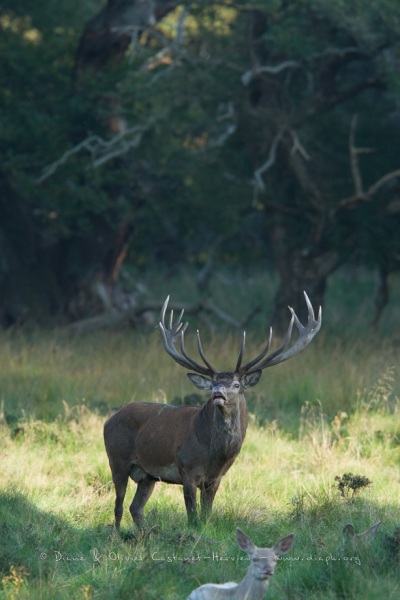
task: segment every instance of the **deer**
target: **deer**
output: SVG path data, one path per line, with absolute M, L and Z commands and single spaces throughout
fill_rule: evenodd
M 236 528 L 236 538 L 238 546 L 248 554 L 250 561 L 246 576 L 240 583 L 230 582 L 219 584 L 208 583 L 201 586 L 192 591 L 186 600 L 220 600 L 224 599 L 233 600 L 262 600 L 269 586 L 269 580 L 273 575 L 280 555 L 284 554 L 290 550 L 294 541 L 294 534 L 291 534 L 281 539 L 271 548 L 263 548 L 257 547 L 254 543 L 240 528 Z
M 378 530 L 381 525 L 383 521 L 381 520 L 374 524 L 364 531 L 357 534 L 354 527 L 351 523 L 345 525 L 342 530 L 342 541 L 339 547 L 339 551 L 344 551 L 349 542 L 354 549 L 359 549 L 368 546 L 375 538 L 377 534 Z
M 174 323 L 173 309 L 170 314 L 169 325 L 164 324 L 169 300 L 169 295 L 162 306 L 158 328 L 161 332 L 163 347 L 170 357 L 181 366 L 191 371 L 187 375 L 192 383 L 199 389 L 209 391 L 212 395 L 202 407 L 190 406 L 171 406 L 166 404 L 147 402 L 133 402 L 117 410 L 106 422 L 104 428 L 104 441 L 116 494 L 114 513 L 116 530 L 119 530 L 123 512 L 123 505 L 129 477 L 138 485 L 130 509 L 134 525 L 140 528 L 144 519 L 144 508 L 152 493 L 156 482 L 160 481 L 183 486 L 184 499 L 189 525 L 196 526 L 199 521 L 196 502 L 197 489 L 200 490 L 201 520 L 205 521 L 210 516 L 214 499 L 222 478 L 232 465 L 241 450 L 247 427 L 247 410 L 244 391 L 259 382 L 263 369 L 279 364 L 291 358 L 305 348 L 321 328 L 321 307 L 316 320 L 310 300 L 304 291 L 308 312 L 308 323 L 303 326 L 292 308 L 288 307 L 292 316 L 283 344 L 276 350 L 269 354 L 272 338 L 272 327 L 267 342 L 261 353 L 246 364 L 242 364 L 246 338 L 244 330 L 237 362 L 234 371 L 218 371 L 205 356 L 199 332 L 197 330 L 197 348 L 203 364 L 190 357 L 185 348 L 184 336 L 188 323 L 182 323 L 183 309 Z M 295 340 L 291 341 L 294 324 L 299 334 Z M 176 346 L 179 339 L 179 351 Z

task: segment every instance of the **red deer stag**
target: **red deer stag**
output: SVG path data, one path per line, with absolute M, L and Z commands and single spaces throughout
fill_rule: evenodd
M 204 365 L 191 358 L 185 350 L 184 335 L 188 323 L 182 324 L 183 310 L 174 325 L 172 309 L 168 328 L 164 323 L 169 297 L 165 301 L 161 313 L 159 326 L 165 350 L 178 364 L 195 372 L 186 374 L 197 388 L 211 391 L 211 397 L 203 407 L 186 406 L 176 407 L 158 403 L 134 402 L 123 407 L 110 417 L 104 426 L 104 440 L 116 493 L 115 510 L 115 526 L 119 528 L 123 512 L 123 504 L 129 477 L 137 483 L 137 490 L 129 510 L 134 522 L 138 527 L 143 519 L 143 511 L 157 481 L 183 485 L 184 498 L 189 524 L 197 524 L 196 493 L 198 487 L 201 493 L 201 516 L 204 520 L 211 512 L 213 501 L 222 477 L 229 469 L 239 453 L 246 433 L 247 423 L 247 411 L 244 390 L 258 383 L 263 369 L 287 360 L 305 348 L 319 331 L 321 324 L 321 308 L 316 321 L 311 303 L 305 293 L 308 310 L 308 324 L 303 326 L 291 307 L 292 316 L 285 340 L 277 350 L 268 355 L 272 338 L 272 328 L 265 349 L 254 359 L 242 366 L 245 338 L 244 332 L 236 366 L 234 372 L 221 372 L 212 366 L 204 354 L 199 333 L 197 332 L 198 351 Z M 298 329 L 298 338 L 291 344 L 293 324 Z M 174 346 L 179 339 L 180 353 Z

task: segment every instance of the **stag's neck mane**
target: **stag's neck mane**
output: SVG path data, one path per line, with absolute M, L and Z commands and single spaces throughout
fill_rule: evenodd
M 212 398 L 201 408 L 197 416 L 198 421 L 198 431 L 203 440 L 207 439 L 209 448 L 219 456 L 223 461 L 231 456 L 235 457 L 240 450 L 247 430 L 247 411 L 245 398 L 242 396 L 237 404 L 229 409 L 221 409 L 221 407 L 216 406 Z

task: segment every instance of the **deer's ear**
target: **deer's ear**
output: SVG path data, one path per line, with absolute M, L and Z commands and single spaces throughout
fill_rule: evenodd
M 236 530 L 236 537 L 237 543 L 239 547 L 250 555 L 254 552 L 255 548 L 255 546 L 253 542 L 241 529 L 237 527 Z
M 257 370 L 253 372 L 245 375 L 241 378 L 241 383 L 244 389 L 255 386 L 259 381 L 261 376 L 262 372 L 261 370 Z
M 365 533 L 368 538 L 372 540 L 374 539 L 380 526 L 382 522 L 383 521 L 379 521 L 368 529 Z
M 294 534 L 291 534 L 287 536 L 278 541 L 276 545 L 273 548 L 275 554 L 279 556 L 280 555 L 285 553 L 290 550 L 293 544 L 294 540 Z
M 350 538 L 355 536 L 355 531 L 354 527 L 350 522 L 343 527 L 342 533 L 346 536 Z
M 187 375 L 194 385 L 199 389 L 204 390 L 208 390 L 212 389 L 212 382 L 209 378 L 202 375 L 197 374 L 193 373 L 187 373 Z

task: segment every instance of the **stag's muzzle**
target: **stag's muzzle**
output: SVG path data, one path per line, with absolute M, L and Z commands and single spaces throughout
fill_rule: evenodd
M 212 387 L 212 394 L 213 400 L 215 405 L 223 406 L 225 404 L 226 400 L 226 391 L 224 386 L 221 386 L 217 385 Z

